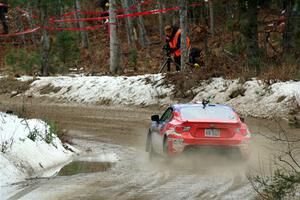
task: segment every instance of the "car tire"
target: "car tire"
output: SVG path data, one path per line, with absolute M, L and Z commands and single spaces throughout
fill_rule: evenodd
M 157 153 L 155 152 L 153 148 L 151 136 L 151 132 L 149 131 L 147 136 L 146 145 L 146 152 L 148 152 L 149 159 L 151 160 L 156 157 L 157 157 Z
M 163 142 L 163 150 L 164 160 L 166 165 L 170 165 L 173 161 L 173 157 L 171 156 L 170 155 L 168 151 L 168 140 L 167 136 L 165 136 Z
M 152 143 L 152 142 L 150 139 L 148 154 L 150 160 L 152 160 L 156 158 L 158 154 L 154 151 Z
M 168 159 L 170 156 L 168 150 L 169 146 L 168 145 L 168 140 L 167 136 L 165 136 L 163 142 L 163 150 L 164 154 Z

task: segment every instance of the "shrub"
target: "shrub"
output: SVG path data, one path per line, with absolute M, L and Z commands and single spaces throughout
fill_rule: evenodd
M 49 144 L 53 142 L 53 140 L 57 134 L 58 132 L 58 126 L 57 124 L 52 122 L 48 122 L 47 124 L 49 125 L 49 130 L 47 131 L 44 140 L 45 138 L 45 142 Z
M 138 54 L 136 49 L 132 49 L 130 53 L 130 61 L 129 66 L 135 70 L 136 72 L 137 68 L 137 64 Z
M 256 190 L 263 199 L 277 200 L 288 199 L 295 199 L 295 195 L 297 186 L 299 186 L 300 182 L 300 173 L 295 171 L 291 171 L 276 169 L 272 177 L 265 177 L 257 176 L 253 178 L 254 182 L 258 183 L 258 187 L 256 187 Z
M 6 153 L 7 150 L 9 145 L 8 141 L 3 141 L 1 144 L 1 151 L 2 153 Z
M 78 61 L 79 58 L 80 60 L 80 50 L 78 46 L 77 39 L 78 35 L 77 33 L 69 32 L 59 32 L 57 35 L 57 39 L 54 41 L 52 50 L 51 55 L 52 53 L 52 59 L 53 65 L 51 66 L 55 66 L 57 67 L 53 67 L 49 70 L 53 73 L 63 73 L 68 72 L 69 68 L 75 66 Z
M 28 54 L 26 49 L 19 49 L 16 51 L 15 49 L 11 49 L 13 50 L 8 51 L 5 56 L 5 64 L 11 72 L 15 74 L 18 73 L 33 74 L 39 71 L 40 63 L 40 54 L 37 52 L 32 52 L 29 54 Z
M 269 84 L 280 81 L 284 81 L 293 80 L 296 76 L 297 71 L 297 67 L 296 63 L 294 63 L 286 62 L 279 66 L 270 67 L 266 69 L 260 74 L 258 78 Z
M 39 134 L 37 129 L 35 127 L 34 130 L 29 132 L 28 136 L 27 136 L 30 140 L 35 141 L 36 141 L 38 134 Z

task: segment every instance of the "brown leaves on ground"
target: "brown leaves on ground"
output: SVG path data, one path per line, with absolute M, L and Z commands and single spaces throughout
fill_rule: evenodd
M 8 78 L 4 78 L 0 79 L 0 94 L 9 94 L 13 92 L 17 92 L 19 94 L 24 92 L 30 88 L 30 84 L 35 80 L 25 81 L 19 81 L 16 79 L 9 77 Z
M 293 80 L 297 72 L 297 67 L 296 63 L 286 63 L 276 67 L 271 67 L 264 70 L 258 78 L 264 81 L 265 83 L 270 84 L 280 81 L 286 81 Z

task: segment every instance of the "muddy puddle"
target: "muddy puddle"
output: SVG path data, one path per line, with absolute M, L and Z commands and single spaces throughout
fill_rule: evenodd
M 80 161 L 74 161 L 70 163 L 62 168 L 57 175 L 58 176 L 70 176 L 83 173 L 89 173 L 104 172 L 109 170 L 110 169 L 114 166 L 114 163 L 108 162 L 98 162 Z

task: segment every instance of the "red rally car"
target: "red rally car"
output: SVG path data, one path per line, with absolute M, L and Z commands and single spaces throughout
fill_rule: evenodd
M 159 119 L 159 115 L 153 115 L 151 118 L 152 122 L 147 136 L 146 147 L 146 151 L 149 152 L 150 157 L 155 154 L 160 154 L 168 156 L 173 156 L 192 148 L 201 149 L 207 148 L 221 149 L 221 151 L 236 150 L 242 158 L 248 158 L 249 152 L 249 143 L 251 135 L 247 126 L 234 110 L 230 107 L 224 105 L 212 104 L 192 103 L 194 104 L 176 104 L 169 107 Z

